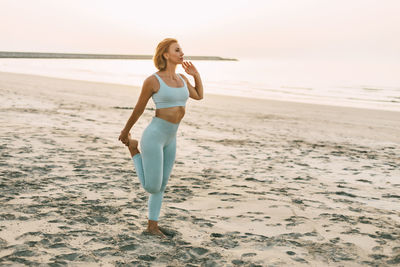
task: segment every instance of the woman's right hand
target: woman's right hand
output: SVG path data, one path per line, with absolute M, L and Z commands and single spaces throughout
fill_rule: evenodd
M 122 130 L 119 137 L 119 140 L 126 145 L 128 144 L 128 136 L 129 132 L 124 130 Z

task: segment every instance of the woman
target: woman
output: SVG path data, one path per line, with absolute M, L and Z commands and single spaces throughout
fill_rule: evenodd
M 185 113 L 185 107 L 188 97 L 198 100 L 203 99 L 203 87 L 200 75 L 194 65 L 190 62 L 183 62 L 183 52 L 176 39 L 170 38 L 166 38 L 158 44 L 153 60 L 156 67 L 159 71 L 146 78 L 143 84 L 140 96 L 134 109 L 119 137 L 122 142 L 128 146 L 137 174 L 142 185 L 145 190 L 150 193 L 148 204 L 148 226 L 146 232 L 166 238 L 160 230 L 158 226 L 158 219 L 160 212 L 164 191 L 174 164 L 176 148 L 176 135 L 179 124 Z M 144 111 L 151 96 L 156 106 L 155 116 L 144 131 L 140 143 L 141 153 L 138 148 L 138 141 L 130 138 L 129 132 Z M 195 86 L 192 86 L 185 75 L 176 73 L 177 64 L 181 64 L 187 74 L 192 75 L 195 81 Z

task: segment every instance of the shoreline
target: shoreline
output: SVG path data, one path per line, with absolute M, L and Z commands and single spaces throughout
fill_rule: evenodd
M 307 107 L 305 106 L 314 107 L 324 107 L 342 109 L 349 111 L 356 110 L 362 111 L 363 110 L 369 112 L 375 111 L 378 112 L 387 112 L 389 115 L 392 114 L 400 113 L 400 111 L 384 109 L 374 108 L 358 107 L 342 105 L 324 104 L 318 103 L 306 102 L 287 100 L 283 100 L 268 98 L 256 98 L 244 96 L 227 95 L 219 94 L 208 93 L 206 94 L 212 97 L 227 98 L 235 99 L 239 102 L 241 98 L 247 101 L 264 102 L 279 103 L 283 105 L 288 104 L 292 105 Z M 29 74 L 13 72 L 6 72 L 0 71 L 0 73 L 15 75 L 30 76 L 61 80 L 92 83 L 95 84 L 100 84 L 114 86 L 119 86 L 124 87 L 135 88 L 135 90 L 140 90 L 139 86 L 124 84 L 108 82 L 95 81 L 74 79 L 42 75 L 34 74 Z
M 306 125 L 299 124 L 297 127 L 305 130 L 311 125 L 317 128 L 331 131 L 330 135 L 335 138 L 341 136 L 345 139 L 347 134 L 349 138 L 357 136 L 359 142 L 369 139 L 378 142 L 389 142 L 400 143 L 400 119 L 399 112 L 393 111 L 327 105 L 296 102 L 222 95 L 207 94 L 203 100 L 199 101 L 190 99 L 186 108 L 198 109 L 200 113 L 202 108 L 213 109 L 224 113 L 230 111 L 235 113 L 243 111 L 247 114 L 252 114 L 256 117 L 263 117 L 267 118 L 275 116 L 310 124 Z M 112 101 L 111 107 L 132 107 L 136 104 L 136 100 L 140 93 L 140 87 L 120 84 L 59 78 L 37 75 L 0 72 L 0 80 L 2 75 L 18 80 L 21 78 L 25 80 L 38 81 L 42 82 L 48 79 L 62 85 L 63 88 L 69 83 L 72 89 L 79 88 L 81 83 L 87 85 L 83 87 L 81 96 L 84 101 L 91 101 L 94 103 L 103 104 L 105 100 Z M 154 109 L 155 107 L 150 98 L 146 109 Z M 95 92 L 95 97 L 89 97 L 93 90 L 93 86 L 99 90 Z M 183 123 L 187 117 L 195 115 L 188 111 L 183 121 Z M 327 136 L 322 135 L 317 138 L 324 138 Z M 64 92 L 69 89 L 65 87 Z M 347 127 L 350 125 L 354 127 Z
M 360 141 L 368 138 L 378 142 L 391 142 L 400 143 L 400 119 L 399 112 L 393 111 L 370 109 L 354 107 L 347 107 L 317 104 L 275 100 L 233 96 L 228 96 L 212 94 L 207 94 L 203 100 L 199 101 L 189 99 L 187 107 L 201 110 L 203 108 L 212 109 L 217 106 L 216 110 L 237 112 L 242 110 L 257 117 L 262 116 L 268 117 L 271 116 L 284 117 L 299 121 L 303 121 L 318 128 L 326 128 L 332 131 L 331 135 L 336 137 L 345 135 L 361 137 Z M 120 84 L 59 78 L 37 75 L 1 72 L 0 75 L 5 75 L 9 77 L 14 77 L 17 81 L 19 78 L 28 79 L 32 79 L 32 82 L 45 80 L 46 79 L 57 81 L 57 84 L 71 84 L 72 87 L 79 87 L 80 82 L 90 87 L 95 85 L 98 90 L 95 97 L 90 100 L 99 103 L 104 103 L 104 98 L 113 101 L 112 107 L 132 107 L 136 104 L 136 100 L 140 93 L 140 87 Z M 149 99 L 147 108 L 154 109 L 155 107 L 151 99 Z M 81 96 L 86 99 L 91 90 Z M 307 129 L 308 125 L 300 125 L 297 127 Z M 129 91 L 133 94 L 127 99 L 127 91 Z M 185 117 L 194 115 L 189 112 Z M 347 127 L 352 124 L 355 127 Z

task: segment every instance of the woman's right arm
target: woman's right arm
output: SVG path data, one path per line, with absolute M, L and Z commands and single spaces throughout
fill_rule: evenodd
M 142 88 L 141 93 L 137 102 L 133 110 L 131 115 L 128 120 L 119 137 L 119 141 L 120 139 L 125 145 L 128 141 L 128 134 L 131 129 L 136 122 L 143 113 L 148 102 L 153 93 L 153 87 L 154 83 L 152 82 L 152 78 L 150 75 L 144 82 Z

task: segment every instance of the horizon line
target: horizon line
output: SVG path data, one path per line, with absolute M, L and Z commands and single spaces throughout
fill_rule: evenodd
M 63 53 L 41 52 L 20 52 L 0 51 L 0 58 L 59 58 L 82 59 L 145 59 L 143 60 L 153 59 L 153 55 L 140 55 L 118 54 L 94 54 L 72 53 Z M 185 59 L 196 60 L 213 60 L 234 61 L 238 61 L 238 59 L 232 58 L 225 58 L 218 56 L 184 56 Z

